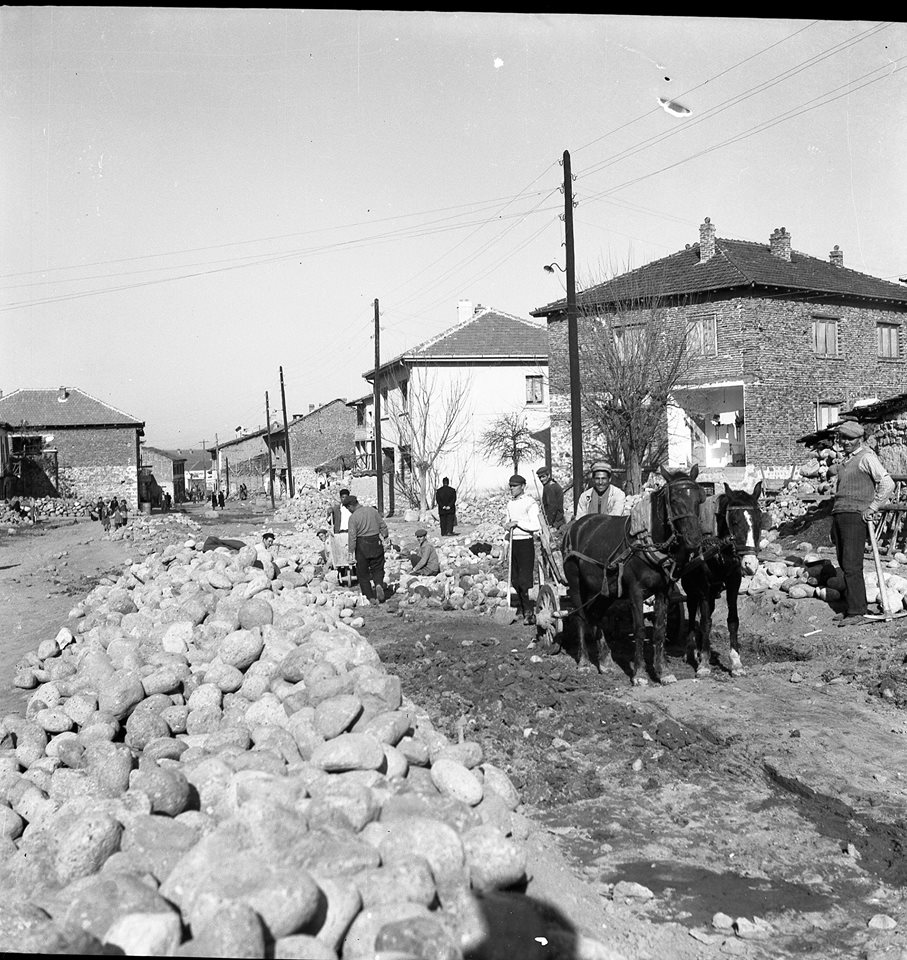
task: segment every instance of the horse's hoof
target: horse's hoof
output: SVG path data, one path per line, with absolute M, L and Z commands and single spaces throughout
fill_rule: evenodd
M 672 674 L 668 674 L 660 678 L 661 685 L 666 685 L 673 684 L 677 682 L 676 676 Z
M 699 678 L 710 676 L 711 670 L 708 666 L 704 666 L 704 665 L 697 668 L 696 673 L 696 677 Z
M 634 677 L 632 680 L 632 685 L 634 686 L 641 687 L 648 686 L 648 679 L 644 677 Z

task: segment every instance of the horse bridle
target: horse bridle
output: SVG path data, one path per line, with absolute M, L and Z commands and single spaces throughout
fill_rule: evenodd
M 758 547 L 754 540 L 754 547 L 751 549 L 747 548 L 743 549 L 740 548 L 728 522 L 726 516 L 730 511 L 743 512 L 754 512 L 759 509 L 757 505 L 753 504 L 741 505 L 743 504 L 728 504 L 725 509 L 721 513 L 725 515 L 725 524 L 728 530 L 728 536 L 724 538 L 720 538 L 721 548 L 719 552 L 723 554 L 725 546 L 731 546 L 734 558 L 739 560 L 741 556 L 753 555 L 757 555 Z M 753 530 L 755 534 L 755 523 L 753 523 Z
M 677 527 L 677 522 L 684 519 L 694 519 L 698 526 L 699 518 L 697 513 L 675 513 L 671 500 L 671 487 L 682 485 L 695 487 L 699 493 L 701 502 L 701 489 L 696 481 L 686 478 L 682 478 L 674 480 L 667 481 L 664 490 L 665 509 L 669 528 L 671 536 L 667 542 L 668 544 L 682 536 Z

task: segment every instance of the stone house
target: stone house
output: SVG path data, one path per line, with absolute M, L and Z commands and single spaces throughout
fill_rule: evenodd
M 547 333 L 543 325 L 462 299 L 458 304 L 458 323 L 444 332 L 404 352 L 364 374 L 365 380 L 373 384 L 377 374 L 381 399 L 381 432 L 386 471 L 394 471 L 397 489 L 405 491 L 413 476 L 413 459 L 418 457 L 418 445 L 397 433 L 404 427 L 403 412 L 411 416 L 412 430 L 438 438 L 455 413 L 458 442 L 439 458 L 431 472 L 429 505 L 443 475 L 463 494 L 503 489 L 513 468 L 497 463 L 483 451 L 480 436 L 504 413 L 524 417 L 531 431 L 542 431 L 549 426 Z M 354 401 L 357 412 L 357 464 L 374 470 L 373 393 Z M 520 465 L 521 472 L 532 471 L 545 462 L 544 454 Z
M 149 469 L 161 491 L 161 496 L 169 492 L 174 504 L 181 503 L 187 499 L 186 480 L 186 466 L 187 458 L 180 451 L 170 451 L 159 448 L 142 445 L 142 466 Z
M 836 245 L 825 261 L 791 249 L 791 236 L 784 227 L 773 230 L 768 243 L 717 238 L 715 225 L 705 218 L 698 243 L 578 293 L 580 341 L 596 317 L 609 316 L 616 329 L 631 329 L 655 309 L 666 331 L 691 330 L 691 348 L 699 357 L 673 391 L 666 417 L 669 465 L 681 466 L 697 462 L 716 478 L 741 479 L 747 474 L 786 477 L 797 458 L 797 437 L 836 421 L 841 411 L 861 398 L 897 392 L 907 380 L 907 288 L 844 267 L 844 254 Z M 549 334 L 553 445 L 561 457 L 570 455 L 570 416 L 566 302 L 561 300 L 536 309 L 531 315 L 547 319 Z
M 338 398 L 320 406 L 311 405 L 308 413 L 295 415 L 288 423 L 293 478 L 295 489 L 316 485 L 316 467 L 327 463 L 342 462 L 351 467 L 354 461 L 355 412 L 347 406 L 346 401 Z M 268 430 L 260 428 L 222 443 L 208 451 L 217 458 L 216 472 L 224 491 L 235 492 L 241 483 L 245 483 L 250 492 L 268 492 Z M 275 495 L 285 495 L 287 483 L 285 432 L 282 422 L 274 421 L 271 426 L 270 439 L 271 465 Z
M 125 498 L 135 510 L 138 501 L 139 453 L 144 423 L 76 388 L 61 387 L 57 389 L 18 389 L 0 398 L 0 420 L 10 424 L 8 437 L 11 463 L 20 480 L 19 496 L 70 496 L 88 498 Z

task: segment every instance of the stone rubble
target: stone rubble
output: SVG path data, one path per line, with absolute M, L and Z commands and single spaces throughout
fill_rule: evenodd
M 132 955 L 360 958 L 385 950 L 454 960 L 476 949 L 498 922 L 508 924 L 510 956 L 540 957 L 537 936 L 571 940 L 519 890 L 529 873 L 523 841 L 530 831 L 507 773 L 486 761 L 479 742 L 451 742 L 404 696 L 398 679 L 386 672 L 374 648 L 354 628 L 363 621 L 353 615 L 362 598 L 317 575 L 302 541 L 310 531 L 278 550 L 277 562 L 257 570 L 255 547 L 204 552 L 194 537 L 128 562 L 120 576 L 106 578 L 72 609 L 67 624 L 23 660 L 15 680 L 32 691 L 24 716 L 8 715 L 0 723 L 0 950 L 17 952 L 96 953 L 121 950 Z M 132 532 L 151 532 L 160 519 L 134 518 Z M 588 940 L 583 955 L 606 955 L 604 946 Z

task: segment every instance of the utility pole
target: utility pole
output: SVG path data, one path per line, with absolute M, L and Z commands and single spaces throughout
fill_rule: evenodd
M 565 210 L 564 214 L 566 254 L 567 308 L 569 370 L 573 473 L 574 512 L 583 489 L 583 464 L 579 353 L 578 349 L 577 308 L 575 281 L 572 178 L 569 152 L 565 150 L 563 154 Z
M 282 366 L 279 366 L 283 416 L 285 435 L 285 451 L 287 463 L 287 491 L 289 499 L 294 496 L 294 490 L 291 459 L 290 443 L 284 385 L 284 380 Z
M 225 457 L 225 482 L 226 488 L 225 495 L 229 497 L 230 489 L 229 461 L 229 457 Z
M 268 392 L 265 391 L 266 414 L 267 432 L 268 464 L 268 480 L 270 491 L 270 495 L 273 511 L 275 508 L 274 486 L 273 479 L 273 468 L 271 444 L 271 422 L 270 417 Z
M 207 498 L 207 485 L 208 463 L 206 444 L 206 440 L 203 438 L 201 450 L 201 463 L 203 471 L 202 486 L 202 492 Z
M 219 444 L 218 435 L 216 432 L 215 439 L 215 457 L 214 480 L 214 491 L 218 493 L 220 485 L 219 458 Z
M 377 297 L 374 301 L 374 327 L 375 367 L 373 391 L 374 417 L 374 445 L 377 486 L 377 510 L 383 514 L 383 455 L 381 445 L 381 422 L 379 373 L 380 359 L 379 316 L 379 302 Z

